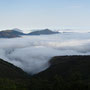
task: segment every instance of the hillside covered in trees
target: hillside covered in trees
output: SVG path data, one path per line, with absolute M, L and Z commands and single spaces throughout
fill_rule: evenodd
M 90 90 L 90 56 L 58 56 L 54 57 L 50 60 L 51 66 L 46 70 L 37 74 L 32 76 L 27 74 L 27 73 L 24 72 L 19 68 L 13 65 L 2 60 L 0 60 L 0 90 L 8 90 L 6 89 L 11 90 Z

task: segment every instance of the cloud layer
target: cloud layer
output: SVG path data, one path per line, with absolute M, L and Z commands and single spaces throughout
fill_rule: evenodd
M 90 34 L 88 33 L 66 33 L 62 34 L 49 35 L 33 36 L 25 36 L 21 38 L 7 39 L 0 39 L 0 58 L 1 58 L 21 68 L 25 71 L 31 74 L 35 74 L 44 70 L 50 66 L 49 61 L 51 57 L 55 56 L 72 55 L 90 55 Z

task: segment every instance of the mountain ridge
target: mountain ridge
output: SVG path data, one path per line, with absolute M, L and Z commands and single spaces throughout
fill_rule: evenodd
M 50 61 L 51 66 L 47 69 L 46 70 L 41 72 L 34 76 L 45 77 L 46 79 L 46 77 L 50 78 L 56 75 L 60 75 L 65 78 L 67 77 L 68 79 L 68 75 L 69 77 L 71 73 L 72 74 L 76 72 L 81 73 L 85 79 L 88 78 L 89 78 L 90 74 L 89 69 L 90 71 L 90 56 L 55 56 L 57 57 L 53 57 Z
M 42 29 L 44 30 L 40 30 L 34 31 L 30 33 L 27 34 L 29 35 L 43 35 L 56 34 L 60 32 L 56 32 L 49 29 Z
M 26 35 L 24 33 L 17 31 L 13 29 L 14 30 L 8 30 L 0 31 L 0 38 L 11 38 L 20 37 L 22 35 Z
M 26 34 L 26 33 L 21 32 L 21 30 L 16 28 L 11 30 L 6 30 L 0 31 L 0 38 L 11 38 L 20 37 L 24 35 L 28 36 L 31 35 L 45 35 L 58 34 L 60 32 L 57 32 L 47 29 L 40 30 L 34 31 L 31 32 Z
M 22 78 L 20 79 L 25 78 L 29 75 L 26 73 L 20 68 L 8 62 L 1 59 L 0 60 L 0 78 L 8 78 L 13 79 L 17 78 L 19 79 Z
M 0 60 L 0 89 L 3 90 L 8 90 L 6 89 L 11 90 L 90 90 L 90 56 L 58 56 L 54 57 L 50 60 L 51 66 L 46 70 L 30 77 L 31 78 L 27 78 L 27 75 L 25 76 L 26 78 L 25 80 L 24 78 L 17 76 L 18 75 L 14 72 L 17 71 L 19 70 L 17 70 L 14 69 L 15 71 L 11 72 L 11 71 L 13 69 L 12 65 L 12 64 L 5 62 L 7 61 Z M 21 74 L 20 72 L 22 72 L 20 69 L 19 72 L 20 76 Z M 2 65 L 4 65 L 4 69 L 3 71 Z M 7 78 L 8 75 L 8 74 L 12 75 L 8 77 Z M 6 72 L 7 73 L 3 73 L 2 71 Z M 12 76 L 14 75 L 16 77 L 13 77 Z M 2 77 L 2 75 L 4 76 L 6 77 Z M 17 69 L 19 68 L 14 67 Z M 14 78 L 15 78 L 17 79 L 14 80 Z M 12 67 L 12 69 L 11 69 L 10 67 Z M 9 68 L 10 70 L 8 70 Z M 19 77 L 19 79 L 17 78 Z

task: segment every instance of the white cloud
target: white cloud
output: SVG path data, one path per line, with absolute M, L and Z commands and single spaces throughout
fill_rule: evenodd
M 90 34 L 88 33 L 66 33 L 62 34 L 51 35 L 35 36 L 25 36 L 21 38 L 7 39 L 0 39 L 0 58 L 2 58 L 9 62 L 10 62 L 26 71 L 27 72 L 33 74 L 37 73 L 44 70 L 50 66 L 49 62 L 50 58 L 54 56 L 71 55 L 90 55 Z

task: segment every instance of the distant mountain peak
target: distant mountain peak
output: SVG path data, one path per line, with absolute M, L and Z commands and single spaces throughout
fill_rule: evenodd
M 21 30 L 15 28 L 15 29 L 10 30 L 6 30 L 0 31 L 0 38 L 10 38 L 21 37 L 19 36 L 24 35 L 23 31 L 22 33 Z
M 43 29 L 41 30 L 33 31 L 27 35 L 46 35 L 59 33 L 60 32 L 56 32 L 49 29 Z
M 0 38 L 10 38 L 21 37 L 23 35 L 47 35 L 56 34 L 60 32 L 49 30 L 51 29 L 45 29 L 29 32 L 31 33 L 26 34 L 22 32 L 23 31 L 17 28 L 13 28 L 15 29 L 9 29 L 1 31 L 0 32 Z
M 14 28 L 10 30 L 21 32 L 22 32 L 22 30 L 17 28 Z

